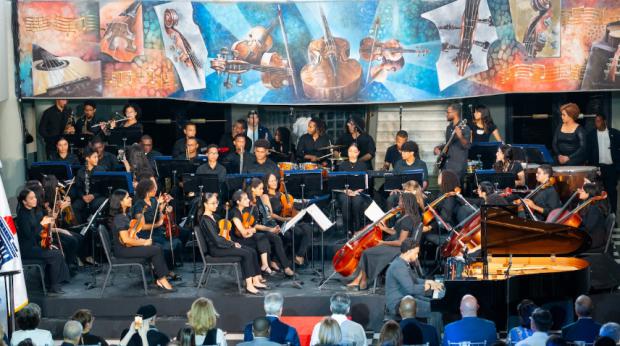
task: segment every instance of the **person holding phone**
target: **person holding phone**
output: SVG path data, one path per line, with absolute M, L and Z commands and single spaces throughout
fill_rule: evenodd
M 120 345 L 125 346 L 168 345 L 170 338 L 165 334 L 158 330 L 155 325 L 157 312 L 156 308 L 152 305 L 144 305 L 139 308 L 129 329 L 122 331 Z

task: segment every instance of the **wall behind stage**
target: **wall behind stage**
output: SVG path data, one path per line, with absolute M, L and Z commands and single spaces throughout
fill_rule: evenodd
M 408 102 L 515 92 L 546 92 L 603 89 L 620 89 L 620 2 L 616 0 L 456 0 L 288 1 L 284 3 L 254 2 L 192 2 L 114 1 L 19 1 L 17 8 L 18 21 L 20 94 L 24 97 L 102 97 L 106 98 L 165 97 L 214 102 L 253 104 L 371 103 Z

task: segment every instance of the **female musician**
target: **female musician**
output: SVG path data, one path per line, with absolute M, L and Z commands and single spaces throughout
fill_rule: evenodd
M 529 199 L 523 199 L 524 203 L 528 206 L 538 220 L 545 220 L 551 210 L 561 207 L 561 202 L 558 194 L 556 190 L 553 186 L 549 186 L 549 187 L 542 189 Z M 536 179 L 539 184 L 548 184 L 549 178 L 553 176 L 553 170 L 551 166 L 547 164 L 539 166 L 536 173 Z
M 37 198 L 34 192 L 28 189 L 24 189 L 17 195 L 18 202 L 16 223 L 21 254 L 23 259 L 31 259 L 45 261 L 50 286 L 49 293 L 58 294 L 64 293 L 59 285 L 63 282 L 68 282 L 70 277 L 69 270 L 61 252 L 54 245 L 47 248 L 42 247 L 42 234 L 43 226 L 52 223 L 52 218 L 44 215 L 42 211 L 37 211 Z
M 105 198 L 95 190 L 95 187 L 92 183 L 92 173 L 105 170 L 99 164 L 99 160 L 98 153 L 90 148 L 86 147 L 84 151 L 84 155 L 85 162 L 84 167 L 80 168 L 75 176 L 75 183 L 70 192 L 72 203 L 72 207 L 77 217 L 80 222 L 86 222 L 89 215 L 93 212 L 104 202 Z
M 167 195 L 160 195 L 157 199 L 157 185 L 154 179 L 142 179 L 138 184 L 135 190 L 137 201 L 133 204 L 132 211 L 132 215 L 141 214 L 146 205 L 146 208 L 143 213 L 145 225 L 141 229 L 146 232 L 139 232 L 138 236 L 143 239 L 152 238 L 153 242 L 161 246 L 168 262 L 169 268 L 173 267 L 173 262 L 178 265 L 182 264 L 173 259 L 182 254 L 183 245 L 181 241 L 175 237 L 170 238 L 166 236 L 165 228 L 163 226 L 163 213 L 166 208 L 170 209 L 172 207 L 165 205 L 172 199 Z M 171 277 L 175 280 L 179 278 L 174 272 Z
M 348 130 L 338 139 L 337 144 L 347 148 L 349 148 L 351 144 L 356 144 L 359 151 L 358 156 L 359 161 L 365 164 L 365 170 L 372 170 L 372 160 L 375 156 L 376 148 L 374 140 L 365 130 L 365 125 L 363 120 L 356 116 L 351 116 L 348 120 L 346 125 Z
M 202 208 L 199 209 L 197 216 L 200 225 L 200 229 L 207 244 L 207 248 L 210 255 L 214 257 L 236 257 L 241 258 L 241 264 L 242 274 L 246 284 L 246 291 L 252 294 L 258 294 L 258 288 L 267 288 L 261 281 L 261 272 L 256 251 L 252 248 L 233 241 L 227 240 L 219 235 L 219 231 L 218 224 L 215 218 L 215 213 L 218 207 L 218 198 L 216 193 L 204 193 L 202 200 Z
M 271 253 L 275 253 L 275 256 L 280 264 L 284 267 L 284 273 L 288 276 L 292 276 L 294 271 L 290 268 L 291 263 L 284 249 L 282 238 L 279 236 L 281 229 L 275 220 L 271 218 L 272 210 L 268 195 L 263 198 L 264 192 L 264 186 L 263 181 L 257 178 L 253 178 L 248 189 L 248 196 L 250 200 L 250 205 L 254 207 L 254 212 L 257 222 L 255 226 L 256 230 L 264 234 L 269 241 L 271 249 Z M 280 266 L 272 259 L 270 268 L 276 271 L 280 271 Z
M 508 144 L 503 144 L 498 147 L 496 154 L 496 161 L 494 165 L 495 171 L 499 172 L 510 173 L 514 173 L 516 178 L 515 183 L 516 186 L 525 186 L 525 174 L 522 166 L 520 161 L 514 160 L 514 152 L 512 146 Z
M 147 174 L 154 175 L 154 171 L 142 147 L 138 144 L 133 144 L 127 148 L 125 155 L 126 159 L 123 163 L 125 164 L 125 168 L 127 172 L 132 172 L 135 178 Z
M 460 204 L 458 197 L 454 195 L 450 195 L 443 200 L 437 207 L 439 216 L 448 224 L 453 226 L 457 224 L 457 211 Z M 460 182 L 458 176 L 452 170 L 443 170 L 438 178 L 438 182 L 440 189 L 440 193 L 443 194 L 449 193 L 455 191 L 455 189 L 460 187 Z
M 561 165 L 583 165 L 586 158 L 586 134 L 584 129 L 577 122 L 580 112 L 579 107 L 573 103 L 570 103 L 560 106 L 562 125 L 557 128 L 554 134 L 552 145 L 556 156 L 557 162 Z
M 606 199 L 599 201 L 594 201 L 589 204 L 579 212 L 582 219 L 580 229 L 586 232 L 590 235 L 592 240 L 591 243 L 590 250 L 602 250 L 606 245 L 607 237 L 606 220 L 609 213 L 609 207 L 608 200 Z M 602 194 L 603 190 L 600 184 L 592 183 L 585 183 L 582 188 L 578 189 L 578 197 L 580 201 L 584 201 Z
M 157 286 L 166 291 L 176 291 L 169 282 L 167 278 L 168 275 L 175 275 L 168 268 L 161 247 L 153 244 L 153 239 L 142 239 L 131 235 L 130 217 L 127 215 L 132 205 L 132 199 L 127 191 L 120 189 L 116 189 L 110 197 L 109 227 L 112 231 L 114 256 L 121 258 L 128 258 L 147 259 L 153 266 Z
M 269 264 L 270 243 L 264 232 L 258 233 L 255 227 L 256 223 L 256 219 L 253 211 L 250 207 L 250 200 L 245 192 L 238 190 L 233 194 L 232 199 L 235 205 L 232 211 L 232 223 L 233 227 L 230 234 L 232 240 L 244 246 L 252 249 L 256 251 L 260 258 L 262 272 L 268 274 L 272 274 Z
M 265 205 L 267 202 L 267 198 L 271 209 L 271 218 L 280 223 L 286 222 L 292 218 L 282 216 L 284 206 L 281 199 L 286 198 L 284 194 L 278 191 L 279 185 L 279 179 L 275 174 L 271 173 L 266 175 L 264 179 L 264 185 L 267 186 L 267 193 L 262 195 L 261 199 L 265 200 Z M 295 241 L 296 249 L 294 249 L 296 264 L 303 265 L 306 254 L 311 244 L 312 238 L 312 228 L 309 224 L 300 221 L 288 232 L 284 233 L 284 238 L 291 244 L 293 234 L 295 237 Z
M 350 288 L 363 290 L 367 289 L 368 280 L 375 280 L 379 273 L 389 265 L 392 260 L 400 254 L 400 246 L 402 241 L 410 237 L 419 242 L 422 234 L 423 227 L 420 216 L 420 209 L 424 202 L 422 197 L 423 193 L 419 185 L 416 182 L 416 187 L 412 193 L 404 193 L 400 195 L 399 206 L 403 210 L 402 215 L 396 222 L 393 228 L 389 228 L 383 223 L 379 223 L 379 227 L 386 233 L 390 235 L 386 240 L 380 241 L 379 245 L 367 249 L 363 251 L 358 269 L 358 274 L 354 280 L 346 286 Z
M 69 142 L 63 136 L 57 140 L 56 145 L 56 152 L 51 154 L 50 159 L 52 161 L 57 161 L 66 162 L 73 166 L 76 165 L 80 165 L 78 157 L 74 154 L 70 152 L 69 147 Z
M 295 152 L 294 148 L 291 142 L 291 133 L 289 129 L 285 127 L 280 127 L 276 129 L 271 145 L 273 150 L 270 156 L 274 162 L 287 162 L 292 160 L 293 153 Z
M 348 228 L 347 231 L 356 231 L 361 228 L 364 218 L 363 212 L 370 203 L 369 198 L 361 194 L 365 193 L 363 189 L 354 190 L 348 189 L 337 194 L 337 199 L 342 212 L 343 220 L 343 224 Z M 348 159 L 340 164 L 337 171 L 364 172 L 367 170 L 367 165 L 357 159 L 361 153 L 358 147 L 354 142 L 348 146 Z
M 110 129 L 120 128 L 124 129 L 133 130 L 142 133 L 143 131 L 143 126 L 138 121 L 139 116 L 140 118 L 141 113 L 141 109 L 137 105 L 133 104 L 126 104 L 123 109 L 123 115 L 128 119 L 121 124 L 122 125 L 117 125 L 116 122 L 111 122 Z
M 473 120 L 470 126 L 472 135 L 471 140 L 472 143 L 483 142 L 488 142 L 490 138 L 492 134 L 496 141 L 502 142 L 501 136 L 497 127 L 494 123 L 489 109 L 484 105 L 477 105 L 474 112 L 473 116 Z
M 500 194 L 496 192 L 494 187 L 492 183 L 488 181 L 483 181 L 478 185 L 477 192 L 478 196 L 482 199 L 483 203 L 489 205 L 509 205 L 508 201 Z
M 325 125 L 321 119 L 313 118 L 308 122 L 307 129 L 307 133 L 303 135 L 299 138 L 296 150 L 296 156 L 299 162 L 307 161 L 321 163 L 326 162 L 326 158 L 320 159 L 319 158 L 329 153 L 329 150 L 325 149 L 320 149 L 327 147 L 331 144 L 330 141 L 325 133 Z

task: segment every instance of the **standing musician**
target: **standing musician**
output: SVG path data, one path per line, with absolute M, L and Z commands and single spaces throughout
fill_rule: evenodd
M 287 195 L 279 191 L 279 180 L 276 174 L 270 173 L 265 176 L 263 185 L 267 187 L 267 193 L 262 195 L 260 199 L 268 199 L 271 207 L 271 218 L 281 224 L 291 219 L 295 211 L 291 194 Z M 294 227 L 284 234 L 284 237 L 292 247 L 292 237 L 295 236 L 295 249 L 293 249 L 295 256 L 294 261 L 299 265 L 303 265 L 306 254 L 311 245 L 312 239 L 312 225 L 299 221 Z M 284 217 L 285 206 L 291 210 L 287 211 L 288 215 Z
M 289 129 L 285 127 L 278 127 L 275 132 L 272 143 L 273 154 L 272 157 L 273 161 L 278 162 L 287 162 L 292 161 L 293 157 L 293 153 L 295 152 L 293 144 L 291 142 L 291 133 Z
M 213 174 L 217 175 L 220 184 L 225 183 L 227 171 L 225 167 L 219 163 L 218 164 L 219 153 L 217 145 L 212 144 L 207 147 L 207 157 L 208 161 L 197 168 L 196 174 Z
M 85 162 L 84 167 L 79 169 L 75 177 L 75 182 L 70 194 L 72 202 L 72 207 L 80 223 L 88 222 L 87 221 L 88 216 L 98 208 L 104 202 L 105 198 L 94 189 L 95 187 L 91 184 L 92 180 L 92 173 L 98 171 L 104 171 L 105 169 L 98 165 L 99 159 L 97 152 L 87 147 L 84 151 L 84 158 Z
M 138 121 L 138 119 L 141 115 L 141 109 L 135 104 L 128 103 L 124 107 L 122 113 L 128 119 L 121 124 L 122 125 L 117 125 L 117 122 L 111 122 L 109 127 L 111 131 L 108 131 L 107 136 L 112 131 L 116 129 L 119 130 L 123 129 L 126 130 L 139 132 L 141 135 L 143 131 L 143 126 Z M 106 130 L 103 131 L 106 132 Z
M 95 136 L 101 131 L 101 126 L 92 128 L 92 126 L 100 123 L 96 117 L 96 104 L 92 101 L 85 101 L 82 108 L 83 112 L 83 116 L 76 121 L 76 130 L 78 134 Z
M 233 174 L 242 173 L 246 171 L 245 169 L 246 165 L 250 165 L 254 160 L 254 158 L 252 154 L 246 151 L 246 134 L 236 134 L 234 141 L 234 150 L 227 155 L 222 162 L 226 169 L 229 174 Z
M 75 134 L 75 127 L 70 122 L 71 109 L 67 105 L 68 101 L 65 99 L 56 99 L 53 106 L 50 107 L 44 111 L 39 123 L 38 130 L 39 134 L 44 138 L 47 157 L 52 153 L 58 137 L 64 134 Z
M 183 130 L 184 137 L 177 140 L 174 144 L 172 152 L 172 157 L 177 157 L 185 154 L 187 141 L 191 138 L 196 138 L 200 148 L 206 147 L 206 143 L 202 140 L 196 137 L 197 132 L 197 128 L 195 123 L 190 122 L 185 123 Z
M 356 116 L 351 116 L 347 122 L 347 131 L 338 139 L 337 144 L 347 148 L 349 148 L 351 144 L 355 143 L 360 152 L 358 160 L 366 165 L 366 170 L 372 170 L 372 160 L 375 156 L 376 148 L 374 140 L 369 134 L 365 132 L 365 125 L 363 120 Z
M 198 141 L 195 137 L 191 137 L 186 139 L 184 150 L 183 152 L 173 158 L 180 160 L 189 160 L 187 161 L 198 163 L 200 159 L 199 156 L 200 145 Z
M 285 276 L 293 276 L 294 273 L 291 268 L 291 263 L 284 249 L 282 238 L 280 236 L 281 229 L 275 220 L 271 218 L 272 208 L 268 196 L 264 194 L 264 185 L 262 180 L 258 178 L 252 178 L 249 188 L 247 189 L 247 193 L 250 200 L 250 205 L 254 207 L 253 212 L 257 221 L 254 227 L 259 232 L 265 235 L 265 238 L 269 241 L 271 250 L 270 253 L 275 254 L 275 258 L 284 269 Z M 278 264 L 272 259 L 270 263 L 271 269 L 277 272 L 281 270 Z
M 98 161 L 97 165 L 101 167 L 104 171 L 112 171 L 116 170 L 117 166 L 119 166 L 118 160 L 116 156 L 105 150 L 106 146 L 103 140 L 99 137 L 95 137 L 90 141 L 90 146 L 92 150 L 96 152 L 98 157 Z
M 260 124 L 260 118 L 258 112 L 255 110 L 250 110 L 247 115 L 247 135 L 251 140 L 252 146 L 252 150 L 256 144 L 257 140 L 261 139 L 265 139 L 271 142 L 272 137 L 268 129 Z
M 392 228 L 387 227 L 385 223 L 382 222 L 378 224 L 382 231 L 390 235 L 386 240 L 381 240 L 377 246 L 366 249 L 362 253 L 358 268 L 358 273 L 354 280 L 346 286 L 349 289 L 367 290 L 368 286 L 368 281 L 375 281 L 377 277 L 390 263 L 400 252 L 400 246 L 405 239 L 410 238 L 419 243 L 423 229 L 420 216 L 420 211 L 424 206 L 423 193 L 419 185 L 416 182 L 412 193 L 404 193 L 400 195 L 399 202 L 399 206 L 402 210 L 401 216 Z
M 330 141 L 325 133 L 325 125 L 321 119 L 313 118 L 308 122 L 307 129 L 307 133 L 303 135 L 299 138 L 296 150 L 296 157 L 299 162 L 309 161 L 311 162 L 324 163 L 327 159 L 325 158 L 319 159 L 329 153 L 329 150 L 325 149 L 321 150 L 320 149 L 330 146 Z
M 595 252 L 602 251 L 606 245 L 607 239 L 606 219 L 609 214 L 609 209 L 608 198 L 598 201 L 594 201 L 588 204 L 586 207 L 579 211 L 582 221 L 579 228 L 589 234 L 592 240 L 590 247 L 587 252 Z M 578 189 L 578 197 L 581 202 L 586 201 L 594 197 L 601 196 L 603 192 L 601 185 L 596 183 L 587 183 L 583 185 L 583 187 Z
M 364 218 L 364 211 L 370 203 L 370 197 L 364 194 L 364 189 L 355 190 L 347 189 L 345 191 L 338 193 L 337 198 L 340 207 L 342 211 L 343 223 L 348 229 L 345 231 L 356 231 L 361 228 Z M 360 155 L 360 150 L 355 143 L 351 143 L 348 148 L 348 159 L 342 162 L 338 167 L 338 171 L 346 171 L 353 172 L 366 171 L 368 165 L 358 160 L 358 156 Z
M 113 193 L 110 199 L 110 207 L 109 228 L 112 230 L 113 246 L 114 255 L 119 258 L 130 258 L 145 259 L 149 261 L 153 266 L 156 279 L 156 285 L 163 290 L 171 292 L 176 291 L 169 282 L 167 278 L 168 275 L 174 275 L 174 273 L 169 271 L 161 247 L 153 244 L 153 239 L 142 239 L 136 236 L 138 229 L 132 226 L 128 213 L 131 208 L 132 203 L 132 199 L 127 191 L 120 189 L 116 189 Z
M 496 154 L 496 161 L 493 166 L 493 167 L 496 172 L 511 173 L 515 174 L 515 186 L 525 186 L 525 173 L 522 165 L 520 161 L 514 159 L 514 150 L 510 144 L 503 144 L 498 147 Z
M 247 125 L 246 121 L 242 119 L 238 119 L 233 123 L 231 132 L 223 134 L 220 141 L 219 146 L 222 150 L 222 154 L 229 154 L 235 151 L 235 147 L 234 142 L 236 135 L 243 134 L 245 138 L 244 150 L 248 152 L 251 150 L 252 145 L 252 141 L 246 134 Z
M 489 142 L 491 135 L 493 135 L 494 139 L 498 142 L 502 142 L 501 136 L 497 127 L 494 123 L 492 118 L 491 113 L 488 107 L 484 105 L 477 105 L 474 112 L 472 122 L 469 126 L 471 130 L 471 142 L 474 143 L 485 142 Z
M 530 199 L 524 199 L 523 201 L 532 211 L 538 220 L 545 220 L 549 213 L 554 209 L 561 207 L 561 202 L 558 194 L 556 190 L 552 185 L 548 187 L 540 190 Z M 547 164 L 539 166 L 536 173 L 536 180 L 539 184 L 547 184 L 553 175 L 553 170 L 551 166 Z
M 226 239 L 220 235 L 218 225 L 215 216 L 218 206 L 218 198 L 216 193 L 204 193 L 202 199 L 202 208 L 199 209 L 197 219 L 199 220 L 200 230 L 208 246 L 202 248 L 208 249 L 208 254 L 214 257 L 230 257 L 241 258 L 241 265 L 242 275 L 246 284 L 246 291 L 252 294 L 259 294 L 258 288 L 268 288 L 263 283 L 257 254 L 255 249 L 241 244 L 237 242 Z
M 471 145 L 470 141 L 471 135 L 469 127 L 462 128 L 457 126 L 461 120 L 461 108 L 460 104 L 454 103 L 448 106 L 446 112 L 446 118 L 449 123 L 446 129 L 445 136 L 446 143 L 454 132 L 455 136 L 451 143 L 447 143 L 448 147 L 447 154 L 448 155 L 444 169 L 453 171 L 460 180 L 466 169 L 468 156 L 468 151 Z M 435 147 L 435 154 L 439 155 L 441 151 L 441 147 Z
M 386 152 L 383 166 L 383 170 L 389 170 L 391 166 L 393 168 L 397 162 L 401 160 L 401 152 L 403 144 L 408 141 L 408 135 L 407 131 L 403 130 L 399 130 L 396 134 L 395 139 L 395 144 L 387 148 Z
M 50 286 L 48 293 L 55 294 L 64 294 L 59 284 L 69 281 L 70 277 L 69 271 L 62 254 L 55 246 L 42 247 L 42 236 L 48 237 L 52 234 L 42 234 L 43 226 L 48 225 L 52 223 L 52 218 L 48 216 L 44 216 L 41 211 L 36 211 L 37 203 L 37 198 L 34 192 L 28 189 L 23 189 L 17 197 L 18 201 L 16 223 L 20 250 L 22 258 L 27 259 L 41 260 L 45 262 Z
M 78 157 L 74 154 L 70 152 L 69 147 L 69 143 L 65 137 L 59 137 L 56 143 L 56 152 L 51 153 L 50 157 L 50 161 L 55 161 L 66 162 L 73 166 L 81 165 L 80 164 Z
M 616 213 L 617 209 L 617 193 L 618 171 L 620 171 L 620 131 L 608 126 L 605 115 L 601 114 L 597 114 L 595 118 L 595 128 L 587 136 L 587 145 L 588 151 L 587 160 L 590 165 L 599 167 L 604 189 L 608 193 L 608 197 L 611 207 L 611 212 Z
M 553 150 L 556 155 L 557 162 L 561 165 L 582 165 L 586 160 L 586 134 L 584 128 L 577 123 L 580 112 L 579 107 L 573 103 L 570 103 L 560 106 L 562 124 L 555 131 L 552 144 Z

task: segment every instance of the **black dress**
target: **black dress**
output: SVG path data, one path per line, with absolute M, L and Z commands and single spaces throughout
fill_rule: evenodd
M 232 222 L 231 239 L 236 242 L 242 245 L 250 248 L 255 250 L 259 256 L 264 253 L 270 254 L 270 245 L 269 241 L 262 232 L 258 233 L 258 232 L 251 236 L 247 238 L 242 237 L 240 232 L 238 231 L 234 221 L 235 218 L 242 222 L 243 218 L 242 219 L 243 214 L 238 208 L 234 208 L 231 213 L 232 214 L 231 218 Z M 244 212 L 254 213 L 250 208 L 245 208 Z M 254 222 L 251 226 L 253 227 L 256 223 L 256 217 Z
M 469 126 L 472 132 L 472 143 L 485 142 L 489 142 L 490 138 L 492 134 L 497 128 L 495 124 L 492 124 L 486 131 L 482 128 L 478 127 L 476 123 L 471 122 Z
M 360 195 L 350 197 L 344 193 L 340 192 L 336 194 L 342 213 L 344 226 L 348 228 L 347 231 L 356 231 L 360 229 L 364 221 L 364 212 L 370 203 L 370 198 Z M 359 161 L 352 163 L 349 161 L 343 161 L 338 167 L 338 171 L 346 171 L 353 172 L 366 171 L 367 168 L 366 164 Z
M 581 229 L 589 234 L 591 238 L 591 242 L 589 250 L 603 250 L 606 244 L 607 239 L 606 218 L 607 216 L 604 211 L 600 207 L 596 201 L 581 211 L 582 221 L 580 228 Z
M 310 224 L 300 221 L 290 230 L 284 234 L 284 238 L 288 243 L 292 245 L 292 237 L 295 236 L 295 256 L 300 257 L 304 257 L 311 244 L 312 238 L 312 227 Z M 274 195 L 270 196 L 270 201 L 274 214 L 281 215 L 283 208 L 281 200 L 282 192 L 278 192 Z
M 271 249 L 271 253 L 274 253 L 276 258 L 281 265 L 286 268 L 291 266 L 291 262 L 285 252 L 282 237 L 278 234 L 273 233 L 268 231 L 257 231 L 260 233 L 264 234 L 265 238 L 269 241 Z M 259 219 L 258 223 L 269 227 L 273 227 L 277 226 L 277 222 L 271 218 L 271 211 L 268 206 L 264 204 L 260 198 L 257 198 L 256 203 L 256 209 L 259 213 Z
M 569 157 L 569 161 L 561 165 L 583 165 L 586 159 L 587 144 L 586 143 L 586 133 L 582 126 L 578 126 L 573 133 L 565 133 L 561 131 L 561 126 L 558 126 L 555 132 L 552 143 L 553 149 L 556 155 L 563 155 Z

